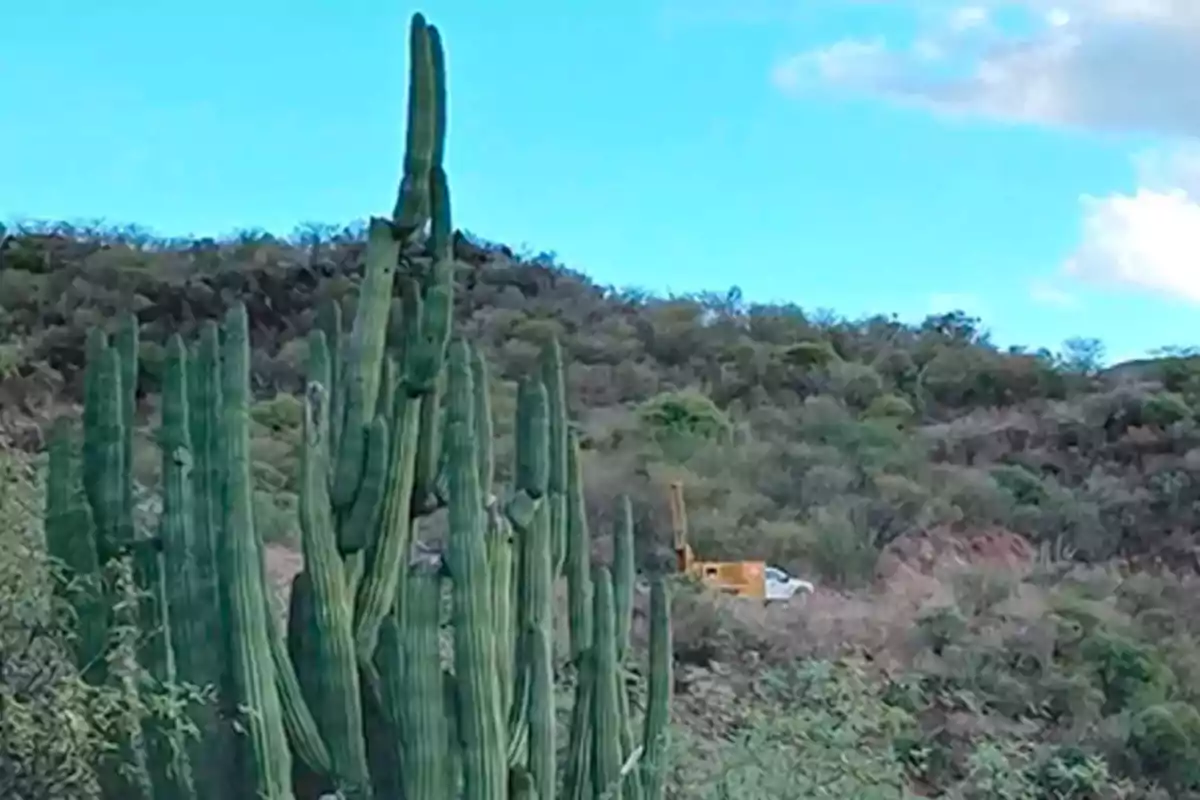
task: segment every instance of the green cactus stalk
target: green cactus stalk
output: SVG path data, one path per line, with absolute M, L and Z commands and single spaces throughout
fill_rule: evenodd
M 548 485 L 548 436 L 549 430 L 547 397 L 544 385 L 535 379 L 525 379 L 518 386 L 516 430 L 516 467 L 515 488 L 535 501 L 545 497 Z
M 514 760 L 526 745 L 532 723 L 529 716 L 532 709 L 534 685 L 534 661 L 540 651 L 534 640 L 545 616 L 540 580 L 541 556 L 537 549 L 545 543 L 543 504 L 547 477 L 547 429 L 545 389 L 538 380 L 526 379 L 519 383 L 515 424 L 515 492 L 504 510 L 517 535 L 514 637 L 515 658 L 512 691 L 506 693 L 508 704 L 507 730 L 510 755 Z
M 496 664 L 497 678 L 502 697 L 501 706 L 507 717 L 512 715 L 514 688 L 517 629 L 516 624 L 516 610 L 518 599 L 516 595 L 517 575 L 517 561 L 515 557 L 515 541 L 512 524 L 494 503 L 488 510 L 487 532 L 489 568 L 491 572 L 492 592 L 493 625 L 496 632 Z
M 670 710 L 673 687 L 673 647 L 670 620 L 670 598 L 665 580 L 658 578 L 651 585 L 649 617 L 650 627 L 649 677 L 644 721 L 643 750 L 640 762 L 642 795 L 645 800 L 663 800 L 667 767 L 667 753 L 669 746 Z
M 492 417 L 490 391 L 490 378 L 487 363 L 482 353 L 477 349 L 472 352 L 471 366 L 475 400 L 475 415 L 477 454 L 480 490 L 487 506 L 492 505 L 494 488 L 494 431 Z
M 541 356 L 541 379 L 547 390 L 549 422 L 549 466 L 548 491 L 551 507 L 552 540 L 554 544 L 554 568 L 556 576 L 562 571 L 566 557 L 568 529 L 567 516 L 567 494 L 569 490 L 568 451 L 568 421 L 562 351 L 557 339 L 553 339 L 543 349 Z
M 452 596 L 457 694 L 463 762 L 464 800 L 504 800 L 507 789 L 507 762 L 501 722 L 500 694 L 495 671 L 495 650 L 490 607 L 491 587 L 474 441 L 472 382 L 468 346 L 459 340 L 450 345 L 448 369 L 447 445 L 449 449 L 450 485 L 448 565 L 453 582 Z
M 595 672 L 593 654 L 590 647 L 579 655 L 577 660 L 576 683 L 570 720 L 567 756 L 564 779 L 564 794 L 566 800 L 584 800 L 591 797 L 592 721 L 592 709 L 595 686 Z
M 636 576 L 634 544 L 634 528 L 632 504 L 628 496 L 622 496 L 621 508 L 613 539 L 613 569 L 612 573 L 615 626 L 616 656 L 620 673 L 618 679 L 618 698 L 622 723 L 621 735 L 623 760 L 633 756 L 635 741 L 628 689 L 625 679 L 624 665 L 629 649 Z M 625 776 L 624 785 L 627 800 L 642 800 L 641 775 L 636 769 Z
M 592 746 L 593 800 L 623 800 L 621 769 L 623 762 L 620 733 L 621 724 L 618 681 L 620 672 L 616 654 L 615 615 L 613 609 L 612 583 L 608 568 L 598 566 L 593 569 L 593 621 L 594 689 L 592 708 Z
M 214 631 L 222 630 L 228 617 L 227 598 L 220 586 L 225 501 L 224 426 L 220 332 L 215 320 L 202 324 L 185 380 L 191 464 L 193 523 L 189 540 L 163 543 L 169 570 L 183 575 L 167 600 L 173 616 L 172 645 L 178 681 L 217 692 L 216 702 L 198 705 L 191 714 L 199 735 L 187 744 L 199 800 L 220 800 L 228 796 L 229 776 L 240 772 L 237 759 L 238 743 L 232 720 L 236 712 L 229 637 L 212 635 Z
M 125 549 L 132 543 L 132 520 L 130 474 L 125 468 L 127 441 L 121 356 L 117 348 L 96 346 L 95 361 L 89 370 L 86 401 L 92 406 L 86 415 L 84 477 L 85 487 L 91 487 L 90 500 L 105 593 L 110 610 L 110 629 L 113 649 L 109 655 L 110 677 L 116 684 L 124 698 L 126 712 L 118 723 L 116 763 L 109 763 L 101 773 L 102 789 L 106 797 L 150 798 L 152 792 L 145 751 L 137 681 L 140 672 L 136 659 L 138 635 L 137 595 Z
M 424 394 L 419 435 L 415 482 L 419 509 L 430 510 L 437 506 L 437 481 L 441 458 L 441 401 L 444 390 L 442 368 L 451 327 L 455 270 L 452 253 L 452 232 L 450 197 L 445 174 L 436 164 L 431 174 L 430 197 L 432 211 L 431 228 L 427 249 L 433 260 L 433 267 L 425 276 L 425 296 L 420 336 L 413 351 L 413 370 L 410 374 L 413 386 Z
M 581 468 L 581 457 L 578 437 L 572 432 L 568 439 L 567 547 L 566 560 L 566 574 L 568 585 L 570 648 L 571 660 L 576 661 L 582 651 L 590 646 L 592 639 L 592 619 L 590 574 L 590 556 L 591 540 L 588 524 Z
M 292 800 L 292 763 L 284 729 L 269 638 L 271 633 L 265 607 L 261 547 L 254 525 L 249 450 L 249 358 L 248 321 L 245 306 L 238 303 L 227 312 L 224 322 L 223 373 L 223 403 L 224 455 L 227 479 L 221 585 L 227 596 L 227 630 L 230 640 L 234 683 L 239 704 L 250 712 L 244 717 L 245 790 L 266 800 Z
M 389 700 L 398 724 L 402 763 L 403 797 L 433 800 L 449 800 L 450 794 L 447 742 L 450 735 L 445 699 L 445 681 L 441 663 L 439 638 L 442 604 L 442 583 L 439 562 L 417 562 L 411 567 L 406 582 L 400 622 L 389 627 L 394 641 L 381 640 L 381 650 L 392 654 L 397 661 L 390 671 L 398 675 L 397 690 Z
M 419 231 L 430 218 L 429 183 L 438 133 L 437 116 L 428 112 L 436 106 L 438 91 L 433 62 L 432 49 L 425 19 L 420 13 L 413 16 L 410 30 L 409 51 L 410 55 L 407 138 L 404 161 L 404 174 L 393 216 L 393 220 L 402 239 L 406 240 Z
M 369 224 L 366 263 L 357 309 L 350 336 L 345 367 L 345 417 L 342 429 L 331 497 L 337 508 L 349 506 L 356 496 L 362 479 L 367 446 L 367 426 L 375 416 L 379 395 L 395 268 L 401 251 L 390 221 L 374 217 Z
M 119 552 L 125 531 L 123 517 L 125 490 L 123 483 L 125 455 L 121 405 L 120 357 L 116 349 L 106 348 L 98 354 L 95 363 L 89 366 L 89 389 L 86 437 L 86 451 L 84 465 L 85 486 L 91 486 L 89 499 L 96 526 L 97 541 L 102 566 Z
M 368 547 L 375 537 L 382 512 L 388 477 L 388 461 L 392 454 L 387 418 L 380 414 L 373 420 L 366 433 L 366 455 L 357 494 L 346 515 L 338 527 L 338 548 L 344 554 L 355 554 Z
M 556 764 L 557 754 L 555 730 L 556 720 L 553 665 L 553 560 L 549 508 L 544 502 L 537 511 L 534 524 L 528 532 L 525 554 L 527 569 L 524 576 L 530 608 L 526 648 L 522 654 L 531 671 L 531 687 L 529 703 L 529 770 L 537 797 L 553 797 L 556 785 Z
M 340 441 L 341 427 L 344 417 L 344 387 L 342 379 L 343 349 L 343 319 L 341 303 L 330 297 L 319 307 L 316 325 L 325 335 L 330 358 L 330 366 L 328 392 L 331 402 L 329 413 L 330 432 L 329 437 L 331 452 L 336 453 L 340 451 Z M 330 480 L 333 480 L 332 462 Z
M 567 550 L 565 568 L 568 587 L 568 614 L 571 659 L 576 667 L 576 683 L 568 746 L 567 776 L 565 786 L 568 797 L 577 800 L 589 795 L 593 774 L 593 707 L 595 700 L 597 670 L 592 630 L 592 601 L 590 539 L 588 531 L 577 440 L 572 435 L 568 439 L 567 459 L 568 477 L 566 503 Z
M 632 502 L 626 494 L 621 499 L 620 511 L 614 533 L 612 574 L 614 591 L 614 605 L 616 628 L 617 658 L 623 661 L 626 657 L 629 648 L 636 577 L 634 542 L 634 520 Z
M 422 401 L 402 391 L 397 393 L 389 446 L 389 469 L 381 501 L 376 531 L 365 552 L 364 571 L 355 600 L 355 638 L 360 660 L 369 661 L 377 646 L 379 627 L 393 607 L 400 578 L 400 570 L 397 565 L 402 563 L 410 547 L 412 528 L 412 502 L 415 471 L 417 431 Z
M 430 513 L 438 507 L 437 481 L 441 465 L 443 418 L 442 401 L 445 388 L 442 373 L 442 360 L 450 329 L 450 308 L 453 300 L 448 286 L 437 285 L 427 293 L 423 306 L 424 318 L 420 338 L 411 352 L 414 365 L 409 375 L 413 375 L 410 390 L 421 397 L 414 479 L 414 499 L 416 511 L 422 514 Z
M 305 697 L 319 694 L 320 677 L 313 668 L 319 662 L 312 654 L 311 632 L 316 628 L 316 611 L 313 601 L 310 574 L 303 570 L 293 579 L 288 608 L 286 637 L 278 635 L 271 637 L 272 652 L 285 729 L 293 752 L 293 784 L 299 799 L 336 791 L 336 779 L 332 758 Z
M 288 646 L 292 641 L 275 628 L 270 639 L 271 653 L 276 671 L 276 686 L 279 695 L 284 726 L 293 755 L 293 784 L 298 797 L 305 797 L 335 790 L 335 783 L 333 762 L 314 717 L 307 704 L 295 663 L 306 665 L 315 661 L 304 657 L 303 644 L 298 642 L 295 655 L 289 653 Z M 301 572 L 294 580 L 288 608 L 288 632 L 311 630 L 314 626 L 312 614 L 311 591 L 307 573 Z M 273 613 L 268 599 L 267 605 L 268 616 Z
M 96 465 L 100 458 L 100 438 L 104 430 L 99 415 L 104 408 L 99 392 L 105 389 L 102 363 L 109 345 L 107 336 L 101 328 L 95 326 L 89 330 L 85 344 L 86 364 L 84 374 L 84 387 L 82 469 L 82 478 L 87 502 L 91 508 L 97 507 L 102 500 L 98 483 L 101 473 L 97 472 Z M 104 549 L 106 543 L 97 539 L 99 561 L 101 565 L 107 562 L 109 555 Z
M 354 646 L 352 611 L 332 518 L 328 484 L 328 398 L 322 381 L 328 381 L 328 355 L 323 331 L 313 331 L 309 341 L 311 360 L 315 366 L 306 390 L 301 464 L 300 519 L 305 570 L 310 577 L 315 627 L 309 632 L 313 673 L 317 677 L 313 693 L 306 698 L 329 751 L 338 790 L 347 798 L 370 798 L 371 788 L 363 730 L 358 664 Z
M 134 537 L 133 508 L 134 504 L 133 451 L 137 380 L 139 369 L 139 325 L 135 314 L 127 313 L 120 316 L 116 334 L 113 339 L 113 347 L 120 358 L 119 375 L 121 389 L 120 402 L 120 415 L 122 434 L 122 528 L 123 544 L 133 543 Z
M 188 388 L 188 356 L 182 338 L 176 335 L 168 341 L 162 393 L 162 416 L 158 439 L 162 463 L 163 505 L 160 523 L 160 539 L 162 558 L 162 579 L 158 582 L 166 589 L 164 609 L 175 608 L 179 619 L 172 622 L 169 638 L 164 637 L 164 642 L 172 646 L 179 639 L 178 649 L 184 652 L 207 646 L 213 623 L 218 621 L 219 615 L 203 613 L 203 607 L 193 607 L 198 600 L 205 599 L 199 589 L 195 520 L 192 447 L 189 423 Z M 176 665 L 172 653 L 171 666 Z
M 175 336 L 168 342 L 162 398 L 162 422 L 159 433 L 159 446 L 162 457 L 163 505 L 158 539 L 137 542 L 133 551 L 134 568 L 141 594 L 140 619 L 142 632 L 138 658 L 154 683 L 150 691 L 161 693 L 176 682 L 177 672 L 172 646 L 174 638 L 183 634 L 174 630 L 170 607 L 188 610 L 195 582 L 187 556 L 193 548 L 194 513 L 192 491 L 190 439 L 187 402 L 187 352 L 181 337 Z M 196 798 L 191 766 L 170 723 L 152 719 L 145 727 L 149 764 L 156 800 Z M 206 642 L 193 640 L 189 646 L 204 647 Z

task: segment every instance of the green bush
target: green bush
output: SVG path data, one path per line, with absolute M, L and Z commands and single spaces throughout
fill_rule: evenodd
M 701 800 L 761 800 L 771 798 L 805 800 L 829 797 L 844 800 L 908 800 L 906 768 L 892 742 L 915 727 L 912 716 L 883 702 L 880 685 L 859 666 L 851 663 L 807 662 L 795 668 L 768 673 L 757 684 L 754 694 L 760 698 L 747 713 L 745 723 L 729 741 L 701 741 L 684 731 L 675 736 L 673 796 Z
M 156 685 L 144 671 L 130 676 L 145 689 L 132 695 L 117 684 L 89 684 L 75 667 L 72 652 L 74 617 L 64 598 L 81 588 L 64 580 L 61 568 L 46 555 L 41 514 L 41 481 L 33 462 L 0 443 L 0 797 L 27 800 L 58 798 L 89 800 L 100 797 L 99 775 L 104 771 L 121 769 L 118 731 L 127 730 L 130 721 L 155 719 L 176 742 L 196 732 L 186 716 L 193 705 L 209 698 L 194 687 Z M 129 630 L 113 625 L 111 648 L 128 646 Z

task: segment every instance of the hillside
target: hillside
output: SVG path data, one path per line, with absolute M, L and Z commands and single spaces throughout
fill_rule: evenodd
M 950 313 L 907 326 L 884 315 L 857 321 L 814 315 L 799 307 L 746 304 L 736 292 L 665 298 L 600 286 L 543 255 L 532 259 L 458 233 L 456 323 L 493 364 L 492 400 L 501 426 L 497 464 L 507 470 L 516 378 L 531 369 L 543 344 L 556 336 L 566 354 L 568 401 L 586 448 L 589 508 L 601 558 L 619 494 L 633 497 L 642 571 L 664 570 L 669 552 L 665 481 L 685 481 L 693 547 L 707 558 L 764 559 L 815 581 L 819 591 L 806 601 L 766 608 L 696 590 L 676 599 L 679 745 L 675 797 L 816 797 L 819 786 L 842 785 L 841 797 L 1055 798 L 1200 797 L 1200 616 L 1194 614 L 1200 466 L 1200 367 L 1188 354 L 1101 371 L 1087 342 L 1075 342 L 1063 352 L 998 350 L 975 318 Z M 360 228 L 311 227 L 285 240 L 253 231 L 228 240 L 158 240 L 139 231 L 48 225 L 9 232 L 0 245 L 0 430 L 28 451 L 41 449 L 44 423 L 79 395 L 85 333 L 132 309 L 143 325 L 141 419 L 155 420 L 166 337 L 218 317 L 234 298 L 248 304 L 253 345 L 255 474 L 260 525 L 282 554 L 294 543 L 299 381 L 304 339 L 324 303 L 353 304 L 365 241 Z M 136 465 L 147 484 L 157 477 L 150 447 Z

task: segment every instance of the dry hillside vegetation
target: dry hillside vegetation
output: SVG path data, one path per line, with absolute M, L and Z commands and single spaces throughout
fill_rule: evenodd
M 803 602 L 765 607 L 691 587 L 676 596 L 677 734 L 671 792 L 678 798 L 884 798 L 921 797 L 1067 799 L 1200 797 L 1200 639 L 1195 532 L 1200 490 L 1200 366 L 1187 351 L 1104 372 L 1094 342 L 1071 341 L 1058 352 L 996 349 L 977 319 L 950 313 L 908 326 L 886 316 L 857 320 L 744 302 L 738 292 L 670 298 L 601 286 L 557 264 L 552 254 L 524 255 L 458 233 L 457 327 L 481 347 L 492 366 L 501 471 L 509 469 L 516 376 L 528 373 L 545 341 L 557 336 L 567 357 L 569 403 L 584 440 L 596 559 L 603 562 L 619 494 L 634 498 L 641 572 L 658 573 L 670 566 L 665 482 L 685 481 L 693 547 L 705 558 L 766 559 L 818 583 L 818 592 Z M 167 336 L 220 316 L 235 297 L 249 308 L 254 349 L 254 463 L 258 525 L 271 542 L 273 572 L 282 591 L 297 568 L 295 508 L 303 342 L 320 304 L 331 298 L 353 308 L 364 243 L 362 229 L 309 226 L 284 239 L 252 231 L 224 240 L 161 240 L 134 229 L 32 224 L 9 232 L 0 246 L 0 427 L 18 451 L 39 452 L 46 419 L 79 394 L 85 332 L 131 309 L 143 325 L 140 475 L 147 486 L 157 485 L 157 459 L 150 439 Z

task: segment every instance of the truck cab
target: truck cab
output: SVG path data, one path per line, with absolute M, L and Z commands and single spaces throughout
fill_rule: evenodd
M 764 597 L 767 601 L 782 600 L 789 600 L 797 594 L 809 594 L 813 592 L 815 587 L 811 582 L 791 576 L 781 568 L 769 566 L 764 569 Z

